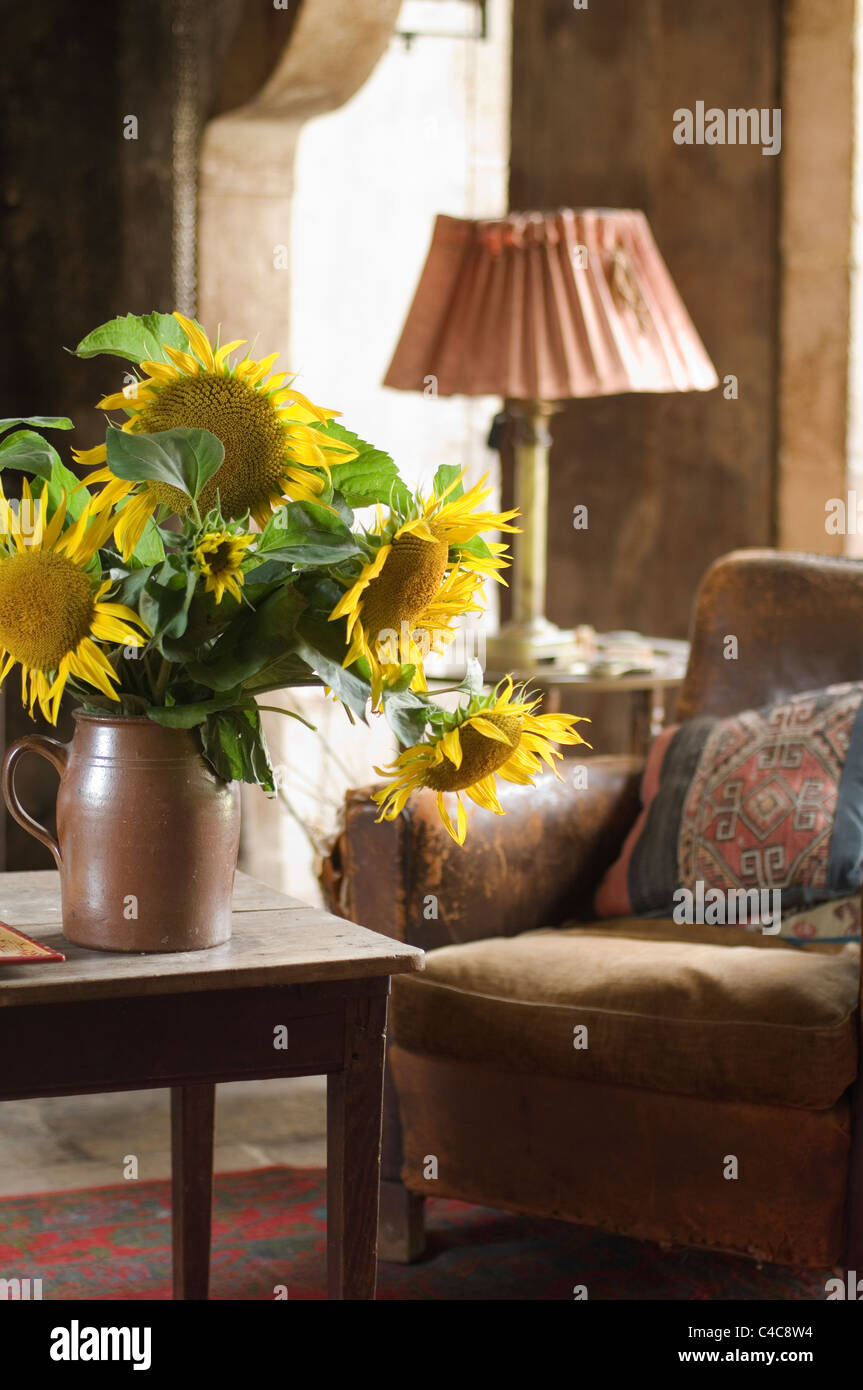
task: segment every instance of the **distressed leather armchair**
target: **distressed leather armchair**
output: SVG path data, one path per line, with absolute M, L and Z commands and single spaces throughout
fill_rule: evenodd
M 425 973 L 393 980 L 382 1198 L 381 1256 L 407 1260 L 422 1249 L 422 1198 L 437 1195 L 586 1224 L 629 1236 L 716 1249 L 802 1266 L 863 1268 L 863 1103 L 860 1098 L 860 954 L 858 945 L 801 949 L 772 935 L 654 920 L 590 921 L 591 899 L 637 814 L 640 764 L 631 758 L 593 756 L 586 788 L 547 777 L 534 788 L 503 786 L 504 818 L 471 809 L 467 845 L 460 850 L 441 829 L 431 797 L 418 797 L 394 823 L 379 824 L 367 790 L 348 794 L 343 829 L 322 874 L 330 904 L 345 916 L 429 950 Z M 769 551 L 741 551 L 717 561 L 704 580 L 694 611 L 691 655 L 677 717 L 729 714 L 804 690 L 863 677 L 863 564 Z M 738 637 L 738 660 L 724 659 L 724 637 Z M 587 1027 L 588 1047 L 574 1047 L 575 1029 Z M 730 1155 L 737 1158 L 737 1180 L 725 1178 Z

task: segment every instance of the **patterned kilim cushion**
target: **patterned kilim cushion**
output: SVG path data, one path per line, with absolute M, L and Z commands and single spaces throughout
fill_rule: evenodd
M 653 744 L 642 781 L 642 810 L 615 864 L 609 869 L 596 895 L 596 912 L 601 918 L 642 914 L 766 928 L 754 917 L 755 889 L 766 911 L 773 902 L 782 906 L 782 935 L 798 940 L 843 941 L 860 937 L 859 893 L 863 869 L 863 682 L 803 693 L 767 707 L 723 719 L 703 717 L 666 729 Z

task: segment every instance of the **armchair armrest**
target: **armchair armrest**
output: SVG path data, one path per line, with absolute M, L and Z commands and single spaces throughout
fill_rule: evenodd
M 365 926 L 426 949 L 551 925 L 586 914 L 598 883 L 617 853 L 637 814 L 642 760 L 630 757 L 592 757 L 579 767 L 587 769 L 587 787 L 576 786 L 572 764 L 562 766 L 563 782 L 546 775 L 535 787 L 501 783 L 498 790 L 506 815 L 498 817 L 467 802 L 468 830 L 466 845 L 458 847 L 440 824 L 432 792 L 417 793 L 398 820 L 376 824 L 377 809 L 367 787 L 347 793 L 342 828 L 320 875 L 328 908 Z

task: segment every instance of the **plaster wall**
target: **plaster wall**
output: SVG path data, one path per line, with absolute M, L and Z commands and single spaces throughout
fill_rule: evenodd
M 282 347 L 281 365 L 300 372 L 298 385 L 313 399 L 342 411 L 346 425 L 393 454 L 408 482 L 428 481 L 442 462 L 467 464 L 475 476 L 495 465 L 484 444 L 496 400 L 446 400 L 384 390 L 380 384 L 402 327 L 427 250 L 436 212 L 492 216 L 505 210 L 508 169 L 510 73 L 510 0 L 492 0 L 486 42 L 431 38 L 405 43 L 392 36 L 367 81 L 342 106 L 307 118 L 301 104 L 264 101 L 262 109 L 212 123 L 205 140 L 202 177 L 200 318 L 210 330 L 221 320 L 228 337 L 257 336 L 263 352 Z M 316 692 L 292 692 L 284 698 L 318 726 L 318 735 L 277 713 L 265 716 L 271 752 L 281 771 L 283 801 L 268 801 L 255 789 L 247 795 L 244 810 L 244 865 L 250 872 L 308 901 L 317 897 L 312 840 L 333 827 L 345 787 L 374 779 L 372 768 L 395 750 L 385 725 L 351 727 L 341 709 Z M 302 40 L 303 10 L 291 46 Z

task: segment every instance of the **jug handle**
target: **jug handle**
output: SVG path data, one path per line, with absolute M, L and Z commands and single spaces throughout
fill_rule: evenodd
M 17 762 L 24 753 L 32 752 L 46 758 L 56 769 L 62 778 L 66 767 L 69 751 L 65 744 L 37 733 L 19 738 L 7 750 L 2 766 L 2 791 L 7 808 L 18 824 L 50 850 L 58 867 L 62 866 L 59 844 L 46 828 L 34 820 L 20 804 L 14 785 L 14 773 Z

